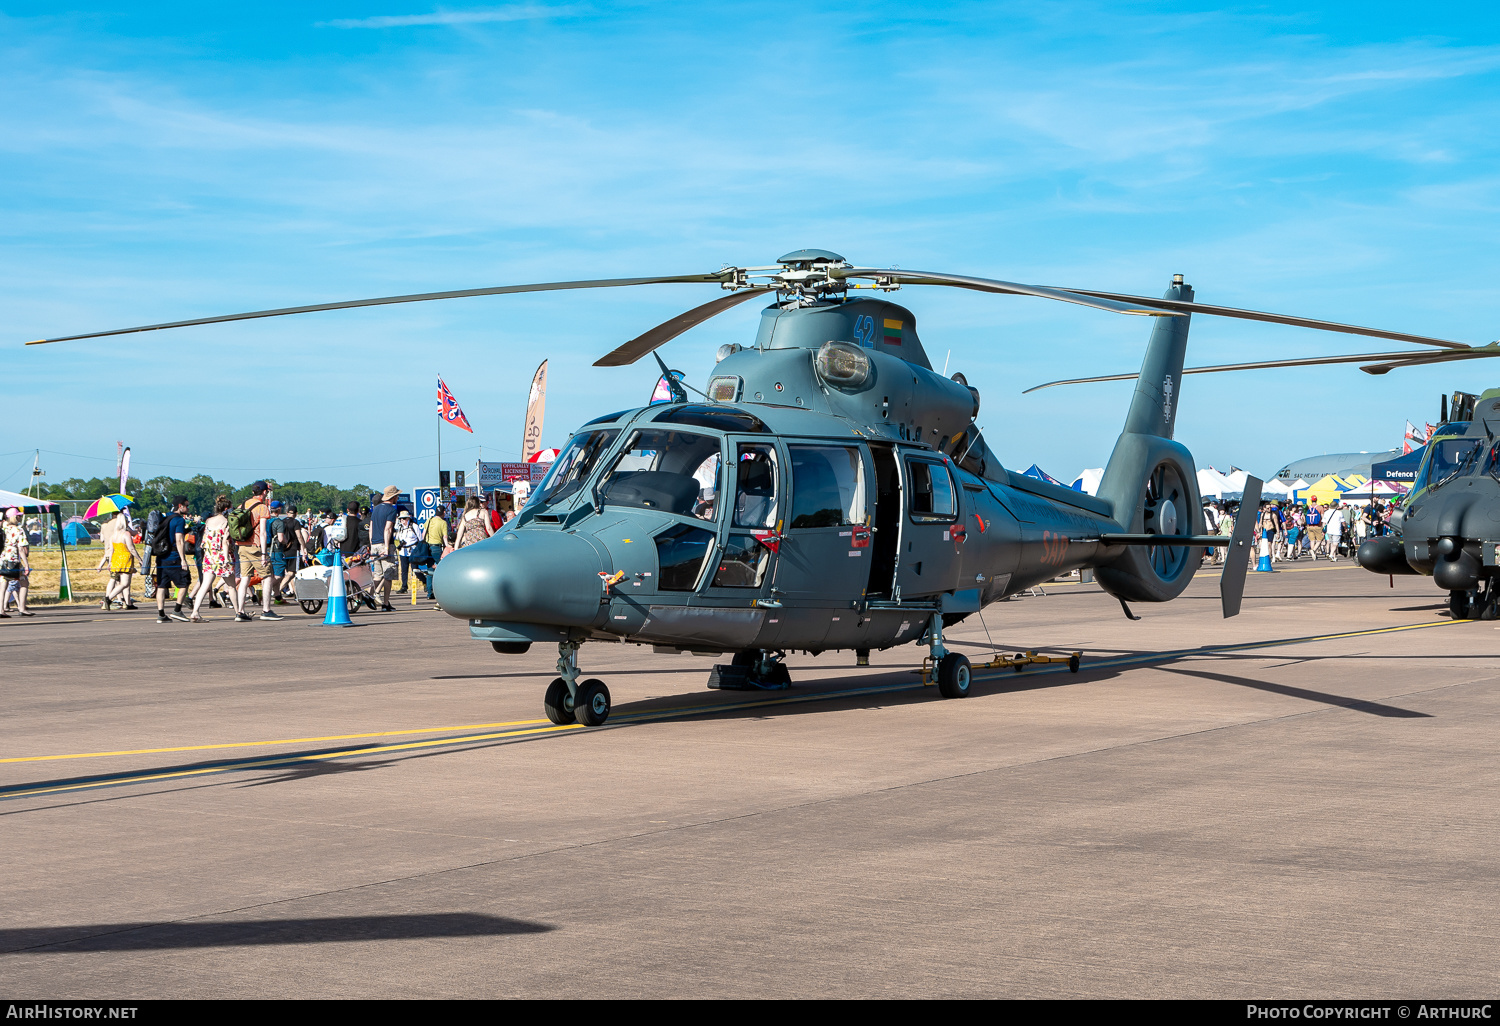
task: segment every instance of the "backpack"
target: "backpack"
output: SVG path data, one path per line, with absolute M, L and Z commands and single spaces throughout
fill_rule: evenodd
M 324 529 L 324 533 L 328 542 L 337 544 L 343 542 L 346 538 L 346 526 L 347 522 L 344 516 L 337 517 L 333 524 L 327 525 Z
M 174 550 L 170 529 L 171 519 L 160 511 L 153 510 L 148 516 L 145 530 L 145 534 L 151 555 L 159 560 L 172 554 Z
M 250 509 L 242 505 L 231 510 L 227 516 L 229 540 L 238 543 L 244 543 L 253 541 L 255 531 L 255 519 Z
M 297 533 L 298 524 L 295 518 L 287 516 L 278 519 L 272 526 L 273 536 L 276 540 L 277 547 L 284 552 L 294 552 L 301 546 Z

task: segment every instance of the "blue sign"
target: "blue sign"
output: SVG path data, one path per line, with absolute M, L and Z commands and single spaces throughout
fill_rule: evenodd
M 416 518 L 419 524 L 424 524 L 435 512 L 439 504 L 441 490 L 437 488 L 421 488 L 415 490 L 416 500 Z

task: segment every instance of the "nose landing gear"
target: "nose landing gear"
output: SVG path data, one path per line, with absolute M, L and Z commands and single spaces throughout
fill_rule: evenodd
M 558 725 L 579 724 L 592 727 L 601 726 L 606 722 L 612 707 L 611 695 L 606 685 L 596 678 L 578 682 L 579 670 L 577 664 L 578 641 L 559 642 L 558 672 L 563 675 L 555 678 L 547 688 L 544 698 L 544 710 L 549 720 Z

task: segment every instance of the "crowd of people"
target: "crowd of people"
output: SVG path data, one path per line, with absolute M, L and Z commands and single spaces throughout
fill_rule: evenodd
M 128 506 L 114 515 L 100 530 L 103 553 L 94 571 L 107 575 L 101 610 L 138 610 L 132 591 L 139 577 L 145 598 L 155 600 L 158 623 L 205 622 L 203 608 L 232 608 L 236 622 L 283 620 L 274 607 L 295 601 L 295 576 L 300 569 L 315 564 L 333 566 L 336 552 L 343 566 L 367 568 L 373 583 L 365 590 L 377 610 L 392 611 L 391 596 L 420 588 L 433 600 L 432 571 L 444 554 L 489 537 L 515 514 L 471 494 L 460 508 L 440 508 L 420 525 L 409 508 L 395 505 L 401 491 L 393 485 L 370 503 L 349 502 L 345 510 L 304 510 L 277 500 L 267 482 L 256 481 L 246 501 L 233 504 L 226 495 L 217 495 L 211 515 L 192 514 L 186 496 L 172 497 L 167 511 L 140 518 Z M 17 508 L 5 510 L 0 548 L 0 617 L 8 618 L 12 602 L 21 616 L 35 616 L 27 607 L 31 568 L 28 536 Z
M 1321 556 L 1337 563 L 1340 557 L 1352 559 L 1360 544 L 1368 538 L 1391 533 L 1391 516 L 1398 507 L 1396 503 L 1377 500 L 1362 504 L 1347 503 L 1337 500 L 1324 503 L 1282 501 L 1261 501 L 1256 517 L 1255 539 L 1268 541 L 1272 562 L 1295 561 L 1306 556 L 1314 560 Z M 1227 537 L 1233 534 L 1239 513 L 1239 503 L 1204 502 L 1205 523 L 1209 532 Z M 1214 549 L 1211 558 L 1213 562 L 1222 562 L 1225 549 Z M 1250 558 L 1258 558 L 1258 550 Z

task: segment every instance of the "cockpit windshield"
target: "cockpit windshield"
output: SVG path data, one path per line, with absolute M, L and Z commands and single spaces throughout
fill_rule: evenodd
M 721 443 L 717 437 L 667 429 L 653 428 L 636 432 L 598 487 L 599 499 L 603 504 L 647 508 L 707 520 L 714 520 L 718 495 Z
M 530 505 L 539 506 L 564 500 L 579 490 L 601 457 L 619 433 L 618 429 L 604 429 L 575 434 L 563 452 L 557 458 L 532 499 Z
M 1438 484 L 1468 463 L 1473 465 L 1483 445 L 1481 439 L 1461 438 L 1436 439 L 1428 445 L 1428 454 L 1412 491 L 1416 491 Z

